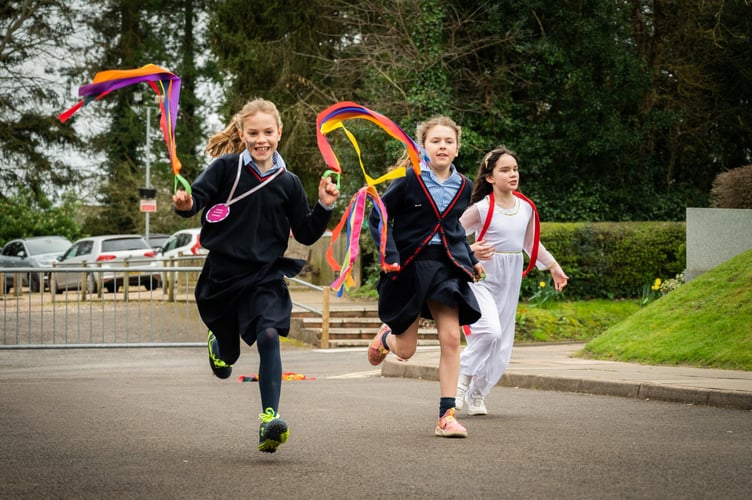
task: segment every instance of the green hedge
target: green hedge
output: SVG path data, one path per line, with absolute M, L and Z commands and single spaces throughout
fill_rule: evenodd
M 645 286 L 652 285 L 657 277 L 663 280 L 674 278 L 686 268 L 686 227 L 684 222 L 617 222 L 613 223 L 541 223 L 541 242 L 555 257 L 570 279 L 564 295 L 566 299 L 614 298 L 633 298 L 640 297 Z M 523 281 L 522 298 L 528 298 L 538 289 L 540 280 L 545 282 L 551 273 L 534 270 Z
M 541 223 L 541 240 L 546 248 L 552 253 L 570 278 L 564 293 L 556 296 L 567 300 L 640 298 L 644 288 L 653 284 L 657 277 L 664 281 L 684 272 L 686 265 L 686 230 L 684 222 L 616 222 L 612 223 Z M 362 295 L 375 296 L 374 286 L 377 280 L 379 269 L 375 246 L 369 237 L 363 237 L 361 241 L 362 273 L 362 287 L 357 293 Z M 522 282 L 521 299 L 529 299 L 539 288 L 539 284 L 542 280 L 550 285 L 550 273 L 533 270 Z

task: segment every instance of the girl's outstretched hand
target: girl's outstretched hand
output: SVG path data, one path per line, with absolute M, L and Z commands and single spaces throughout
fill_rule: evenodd
M 191 209 L 193 204 L 192 196 L 183 190 L 178 190 L 173 196 L 173 202 L 176 209 L 180 211 L 187 211 Z
M 559 264 L 557 262 L 550 270 L 551 274 L 554 281 L 555 289 L 560 292 L 567 284 L 569 278 L 564 272 Z
M 336 185 L 329 176 L 321 178 L 319 186 L 319 200 L 324 206 L 329 207 L 332 205 L 339 195 L 339 191 Z

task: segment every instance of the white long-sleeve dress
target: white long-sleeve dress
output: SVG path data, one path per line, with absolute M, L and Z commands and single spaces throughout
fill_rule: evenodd
M 516 196 L 514 208 L 506 209 L 494 205 L 494 213 L 483 239 L 496 248 L 492 260 L 482 261 L 486 272 L 486 279 L 470 285 L 480 306 L 482 314 L 481 319 L 465 329 L 467 345 L 461 354 L 460 374 L 473 377 L 466 393 L 471 394 L 479 392 L 485 397 L 500 380 L 510 361 L 515 335 L 515 322 L 521 284 L 524 260 L 523 251 L 529 256 L 534 242 L 534 215 L 533 206 Z M 490 197 L 486 197 L 467 208 L 460 220 L 467 233 L 478 237 L 488 214 Z M 536 264 L 539 270 L 549 269 L 557 261 L 539 242 Z

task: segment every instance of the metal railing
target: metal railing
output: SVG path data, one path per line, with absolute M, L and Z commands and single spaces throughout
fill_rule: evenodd
M 203 264 L 203 258 L 191 256 L 160 261 L 158 266 L 131 265 L 128 261 L 118 266 L 89 265 L 85 263 L 77 267 L 31 268 L 0 268 L 0 349 L 7 348 L 186 346 L 205 345 L 206 329 L 196 309 L 194 294 L 195 284 Z M 297 278 L 287 278 L 297 284 L 322 293 L 322 311 L 301 303 L 295 305 L 322 317 L 322 346 L 328 345 L 329 303 L 328 287 L 322 288 Z M 37 294 L 25 286 L 14 286 L 31 273 L 48 273 L 48 277 Z M 75 280 L 70 276 L 65 282 L 76 281 L 76 285 L 57 291 L 56 277 L 62 274 L 79 274 Z M 154 274 L 159 276 L 158 284 L 142 281 L 137 278 Z M 6 275 L 13 275 L 11 290 L 6 285 Z M 113 286 L 107 291 L 105 276 Z

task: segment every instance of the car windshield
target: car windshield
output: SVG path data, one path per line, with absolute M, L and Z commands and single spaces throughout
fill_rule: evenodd
M 149 245 L 141 238 L 121 238 L 117 239 L 102 240 L 102 252 L 126 251 L 131 250 L 150 249 Z
M 158 236 L 149 238 L 148 242 L 152 248 L 157 248 L 162 247 L 169 238 L 169 235 L 165 236 Z
M 39 239 L 29 240 L 26 242 L 30 255 L 35 255 L 51 253 L 61 253 L 68 249 L 71 245 L 70 241 L 63 238 L 51 238 L 47 239 Z

